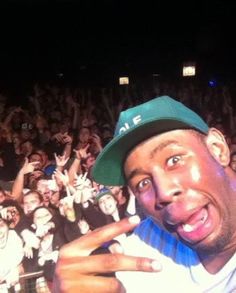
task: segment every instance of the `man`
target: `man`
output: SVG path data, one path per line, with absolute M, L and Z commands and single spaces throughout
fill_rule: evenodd
M 107 145 L 97 159 L 93 171 L 94 180 L 106 185 L 122 185 L 127 184 L 147 213 L 147 217 L 126 240 L 124 247 L 125 254 L 89 256 L 90 252 L 98 245 L 134 228 L 138 222 L 135 216 L 110 225 L 89 234 L 65 246 L 61 251 L 57 269 L 55 292 L 149 292 L 233 292 L 236 288 L 236 222 L 235 218 L 236 202 L 236 175 L 229 166 L 230 156 L 229 149 L 222 133 L 216 129 L 210 129 L 200 117 L 182 104 L 166 96 L 163 96 L 122 112 L 118 122 L 113 140 Z M 100 273 L 115 271 L 117 278 L 100 278 Z
M 39 206 L 43 205 L 43 199 L 41 194 L 37 191 L 29 190 L 28 192 L 24 194 L 23 199 L 23 206 L 24 214 L 28 216 L 32 214 L 33 210 Z

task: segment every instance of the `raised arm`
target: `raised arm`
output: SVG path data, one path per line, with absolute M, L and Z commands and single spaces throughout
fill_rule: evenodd
M 21 202 L 22 200 L 23 191 L 24 185 L 24 177 L 25 175 L 34 171 L 35 167 L 39 162 L 29 162 L 28 158 L 25 158 L 25 161 L 22 167 L 19 171 L 14 182 L 12 187 L 12 191 L 11 195 L 13 199 L 18 201 Z

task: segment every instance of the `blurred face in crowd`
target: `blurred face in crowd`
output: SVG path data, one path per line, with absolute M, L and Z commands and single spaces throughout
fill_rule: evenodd
M 236 153 L 234 153 L 231 155 L 230 166 L 236 173 Z
M 65 122 L 63 122 L 60 126 L 60 132 L 63 134 L 68 132 L 69 130 L 69 125 Z
M 12 136 L 12 140 L 14 145 L 19 145 L 21 141 L 20 135 L 17 133 L 13 133 Z
M 6 246 L 8 235 L 8 233 L 9 229 L 7 224 L 4 220 L 0 218 L 0 249 L 2 249 Z
M 14 206 L 8 206 L 7 209 L 7 219 L 10 223 L 9 226 L 11 228 L 15 228 L 15 226 L 19 223 L 20 219 L 20 214 L 16 207 Z
M 98 204 L 101 211 L 106 215 L 110 215 L 114 214 L 115 211 L 117 211 L 117 202 L 114 197 L 110 194 L 105 194 L 98 200 Z
M 20 134 L 21 139 L 24 141 L 25 140 L 29 140 L 31 137 L 31 132 L 27 129 L 21 129 Z
M 38 117 L 37 118 L 35 124 L 36 128 L 41 129 L 43 129 L 47 127 L 47 123 L 46 119 L 40 116 Z
M 48 183 L 49 180 L 44 179 L 40 179 L 37 183 L 37 191 L 38 191 L 42 194 L 43 198 L 43 201 L 45 205 L 49 204 L 52 193 L 52 192 L 49 187 Z
M 83 143 L 87 143 L 89 140 L 91 134 L 89 129 L 85 127 L 82 127 L 79 132 L 79 141 Z
M 151 217 L 165 229 L 177 236 L 203 256 L 212 253 L 222 252 L 236 245 L 236 229 L 235 212 L 236 208 L 235 187 L 229 181 L 234 174 L 229 165 L 229 150 L 222 133 L 215 129 L 211 129 L 207 136 L 201 136 L 194 131 L 186 130 L 174 130 L 150 138 L 136 146 L 128 155 L 125 162 L 124 170 L 128 185 L 139 201 Z
M 41 170 L 43 167 L 43 159 L 41 155 L 36 153 L 34 153 L 30 155 L 29 158 L 29 162 L 37 162 L 39 163 L 35 166 L 35 170 L 39 170 L 37 169 Z
M 94 164 L 96 159 L 95 156 L 94 156 L 91 154 L 89 154 L 85 161 L 85 163 L 83 163 L 83 166 L 86 171 L 90 170 L 91 168 Z
M 29 174 L 28 181 L 28 187 L 32 189 L 34 189 L 37 182 L 37 180 L 39 177 L 43 177 L 44 176 L 44 172 L 41 170 L 34 170 L 33 172 Z
M 57 122 L 52 122 L 50 125 L 50 130 L 52 134 L 52 135 L 58 133 L 59 131 L 59 126 Z
M 108 186 L 108 187 L 110 190 L 112 194 L 119 204 L 120 203 L 124 203 L 122 202 L 126 201 L 126 199 L 124 195 L 123 196 L 122 186 Z
M 53 191 L 50 198 L 50 202 L 54 207 L 58 207 L 59 206 L 60 196 L 60 192 L 58 191 Z
M 24 195 L 23 200 L 23 209 L 25 214 L 28 215 L 32 213 L 34 209 L 42 205 L 42 200 L 41 202 L 40 195 L 36 192 L 31 192 Z
M 21 144 L 21 153 L 26 156 L 27 156 L 32 153 L 33 149 L 33 145 L 32 142 L 28 141 L 27 141 Z
M 35 151 L 41 156 L 42 160 L 42 164 L 44 167 L 47 163 L 48 161 L 48 153 L 47 155 L 46 151 L 40 149 L 40 150 Z
M 44 207 L 42 207 L 36 210 L 35 211 L 33 217 L 33 221 L 36 226 L 39 226 L 47 224 L 52 218 L 52 215 L 50 211 Z

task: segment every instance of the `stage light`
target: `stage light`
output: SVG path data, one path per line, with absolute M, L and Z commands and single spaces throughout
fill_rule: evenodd
M 119 77 L 119 84 L 122 85 L 128 85 L 129 83 L 129 77 Z
M 183 66 L 183 74 L 184 78 L 186 76 L 195 76 L 196 74 L 196 67 L 195 63 L 185 63 Z

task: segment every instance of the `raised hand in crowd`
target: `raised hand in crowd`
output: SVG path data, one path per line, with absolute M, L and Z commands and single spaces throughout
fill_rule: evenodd
M 91 137 L 92 142 L 95 144 L 96 148 L 96 153 L 99 153 L 103 148 L 101 139 L 99 135 L 95 133 L 93 133 Z
M 70 182 L 73 186 L 74 183 L 74 180 L 78 177 L 76 176 L 82 172 L 82 167 L 81 162 L 86 159 L 89 155 L 88 151 L 89 147 L 89 144 L 86 145 L 86 146 L 77 150 L 78 149 L 73 149 L 73 151 L 75 154 L 75 158 L 72 163 L 68 171 L 69 176 L 70 180 Z
M 59 171 L 61 170 L 56 169 L 53 174 L 53 176 L 55 179 L 59 187 L 62 184 L 68 194 L 74 193 L 75 189 L 70 183 L 69 175 L 67 170 L 64 170 L 64 172 Z
M 29 162 L 29 159 L 27 158 L 26 157 L 24 163 L 19 172 L 19 173 L 23 173 L 21 174 L 25 175 L 29 173 L 32 173 L 40 162 L 38 161 Z
M 57 170 L 63 171 L 64 168 L 69 159 L 69 158 L 65 153 L 62 155 L 58 155 L 55 153 L 54 152 L 54 156 Z
M 23 194 L 24 183 L 25 175 L 33 172 L 39 163 L 38 161 L 31 162 L 30 163 L 28 158 L 25 158 L 25 160 L 14 181 L 11 194 L 12 198 L 16 200 L 21 202 Z

